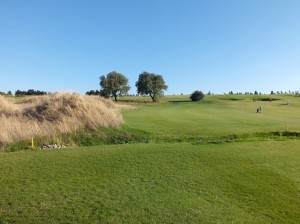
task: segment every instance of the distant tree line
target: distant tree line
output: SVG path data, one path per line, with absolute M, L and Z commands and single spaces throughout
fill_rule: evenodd
M 281 91 L 271 91 L 270 93 L 271 95 L 275 94 L 279 95 L 280 94 L 284 94 L 288 95 L 287 94 L 297 95 L 300 93 L 297 91 L 290 91 L 289 89 L 288 93 L 286 90 L 285 92 Z M 244 94 L 247 95 L 262 95 L 263 93 L 256 91 L 252 92 L 245 92 Z M 241 95 L 243 94 L 242 92 L 238 92 L 234 93 L 233 91 L 229 91 L 228 94 L 229 95 Z M 227 95 L 226 93 L 223 94 Z
M 7 96 L 11 96 L 12 94 L 11 90 L 10 92 L 9 90 L 7 93 L 0 91 L 0 95 Z
M 119 95 L 120 96 L 129 96 L 128 92 L 131 88 L 128 84 L 128 80 L 123 74 L 113 71 L 104 76 L 99 77 L 100 81 L 100 90 L 91 90 L 86 92 L 86 95 L 99 95 L 106 98 L 113 97 L 116 102 Z M 158 101 L 158 99 L 164 95 L 164 90 L 167 90 L 168 86 L 166 85 L 162 75 L 146 72 L 144 72 L 139 75 L 138 79 L 135 84 L 137 91 L 137 96 L 140 95 L 145 96 L 149 95 L 154 102 Z M 192 93 L 190 97 L 191 101 L 198 101 L 203 99 L 205 95 L 202 91 L 197 90 Z M 278 92 L 271 91 L 270 95 L 271 94 L 298 94 L 298 92 L 293 92 L 289 91 L 289 93 L 281 91 L 282 92 L 276 91 Z M 262 93 L 255 90 L 254 92 L 245 92 L 244 95 L 262 95 Z M 233 91 L 229 91 L 229 95 L 237 94 L 241 95 L 244 93 L 240 92 L 234 93 Z M 214 95 L 209 90 L 208 95 Z M 227 95 L 226 93 L 223 94 Z
M 288 94 L 297 95 L 300 93 L 297 91 L 291 91 L 289 90 L 288 92 L 284 91 L 286 92 L 280 91 L 278 91 L 274 92 L 276 91 L 271 91 L 270 95 L 271 94 L 275 94 L 279 95 L 282 94 L 280 95 L 284 94 Z
M 100 91 L 98 90 L 91 90 L 89 91 L 88 91 L 84 94 L 89 95 L 100 95 Z
M 38 90 L 28 89 L 30 90 L 24 91 L 19 90 L 15 91 L 15 96 L 23 96 L 38 95 L 47 95 L 47 92 Z

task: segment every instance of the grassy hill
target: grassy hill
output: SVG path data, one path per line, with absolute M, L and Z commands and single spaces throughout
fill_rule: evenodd
M 300 125 L 300 98 L 292 96 L 274 96 L 272 102 L 268 102 L 268 96 L 264 96 L 258 101 L 254 102 L 252 96 L 229 95 L 223 96 L 206 96 L 205 101 L 193 103 L 188 100 L 188 96 L 167 96 L 160 104 L 144 103 L 147 98 L 135 98 L 130 107 L 123 107 L 122 112 L 125 123 L 118 129 L 100 129 L 88 134 L 79 132 L 77 137 L 87 144 L 96 146 L 59 149 L 33 150 L 8 153 L 0 153 L 0 223 L 300 223 L 300 143 L 299 139 Z M 134 98 L 122 98 L 119 103 L 127 103 Z M 263 113 L 256 113 L 256 108 L 262 104 Z M 136 143 L 134 144 L 113 144 L 115 143 Z
M 166 136 L 173 137 L 180 136 L 181 138 L 195 136 L 195 137 L 216 136 L 214 137 L 236 134 L 234 135 L 257 133 L 265 133 L 281 131 L 287 131 L 285 130 L 300 132 L 300 97 L 279 95 L 274 97 L 272 102 L 259 100 L 254 102 L 253 96 L 235 95 L 228 95 L 224 96 L 218 95 L 206 96 L 203 101 L 197 102 L 192 102 L 188 100 L 188 96 L 170 96 L 164 98 L 165 102 L 158 104 L 142 104 L 137 105 L 135 110 L 128 110 L 123 113 L 126 123 L 130 127 L 145 131 L 158 136 Z M 256 113 L 256 109 L 261 105 L 263 109 L 262 113 Z M 264 100 L 270 98 L 267 96 L 258 96 L 258 99 Z M 290 101 L 289 105 L 286 104 Z

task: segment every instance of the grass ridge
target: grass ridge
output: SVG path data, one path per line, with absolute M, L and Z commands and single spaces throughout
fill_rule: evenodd
M 235 142 L 249 142 L 273 140 L 282 141 L 293 139 L 300 139 L 300 132 L 288 131 L 279 132 L 281 131 L 265 133 L 262 132 L 258 133 L 253 133 L 235 134 L 220 136 L 193 136 L 189 137 L 167 136 L 163 136 L 155 135 L 142 130 L 126 127 L 127 128 L 113 129 L 114 128 L 98 130 L 97 132 L 85 131 L 78 132 L 76 136 L 67 133 L 53 136 L 39 137 L 35 137 L 35 144 L 37 148 L 44 144 L 63 144 L 67 146 L 77 147 L 86 146 L 92 146 L 122 144 L 154 143 L 180 143 L 203 144 L 221 144 Z M 9 152 L 32 149 L 31 146 L 31 139 L 26 141 L 21 141 L 14 143 L 2 145 L 0 151 L 5 152 Z

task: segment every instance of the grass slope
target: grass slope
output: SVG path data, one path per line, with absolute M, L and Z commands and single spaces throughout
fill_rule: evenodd
M 166 102 L 159 104 L 138 104 L 134 110 L 127 110 L 123 112 L 124 118 L 126 122 L 126 126 L 147 132 L 147 133 L 161 137 L 163 136 L 172 138 L 177 137 L 183 138 L 188 137 L 215 137 L 236 134 L 266 133 L 289 130 L 290 131 L 300 132 L 300 97 L 288 96 L 279 95 L 273 102 L 265 101 L 259 101 L 253 102 L 253 96 L 237 95 L 229 95 L 223 96 L 222 95 L 206 96 L 202 102 L 190 102 L 186 96 L 171 96 L 163 98 Z M 256 109 L 262 104 L 263 113 L 256 113 Z M 258 96 L 262 99 L 269 98 L 266 96 Z M 290 100 L 290 105 L 286 105 L 288 100 Z
M 297 139 L 288 141 L 272 141 L 252 143 L 208 144 L 141 144 L 92 147 L 57 150 L 19 152 L 0 154 L 0 223 L 186 223 L 299 223 L 300 217 L 300 143 Z

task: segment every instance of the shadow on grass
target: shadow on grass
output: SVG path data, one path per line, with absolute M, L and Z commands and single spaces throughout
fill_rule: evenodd
M 177 100 L 179 101 L 173 100 L 175 101 L 166 101 L 169 103 L 199 103 L 212 104 L 216 102 L 211 101 L 207 100 L 209 101 L 203 100 L 198 101 L 184 100 Z
M 280 104 L 280 106 L 289 106 L 289 104 L 287 103 L 282 103 L 284 104 Z
M 257 101 L 270 101 L 270 98 L 257 98 Z M 275 98 L 271 98 L 271 101 L 277 101 L 281 99 Z
M 121 102 L 128 103 L 156 103 L 151 100 L 124 100 L 122 99 L 115 102 L 123 103 Z
M 180 100 L 178 101 L 168 101 L 166 102 L 173 103 L 189 103 L 193 101 L 189 100 Z
M 243 100 L 245 99 L 233 98 L 219 98 L 222 100 L 235 101 Z

